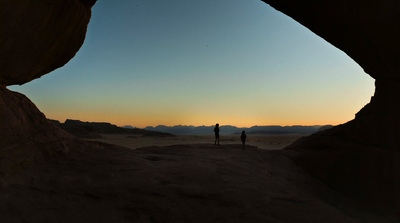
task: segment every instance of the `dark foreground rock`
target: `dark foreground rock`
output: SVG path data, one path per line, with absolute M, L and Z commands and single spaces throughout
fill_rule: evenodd
M 0 87 L 0 175 L 8 175 L 19 169 L 28 167 L 38 161 L 42 161 L 53 156 L 55 153 L 67 153 L 70 148 L 79 148 L 80 142 L 73 136 L 50 123 L 31 101 L 25 96 L 19 93 L 10 91 L 4 87 Z
M 380 213 L 333 190 L 315 178 L 311 177 L 280 152 L 262 150 L 252 147 L 242 150 L 240 145 L 228 145 L 216 146 L 207 144 L 154 147 L 130 150 L 105 144 L 82 142 L 83 148 L 70 150 L 68 154 L 59 154 L 49 160 L 37 164 L 12 176 L 1 178 L 0 202 L 0 218 L 5 222 L 333 222 L 391 222 L 388 217 L 379 216 Z
M 290 157 L 295 163 L 306 170 L 310 174 L 336 190 L 348 196 L 367 204 L 374 209 L 393 216 L 400 222 L 400 152 L 392 149 L 377 147 L 376 145 L 359 142 L 347 137 L 347 128 L 351 127 L 348 123 L 328 130 L 323 131 L 299 140 L 285 149 L 284 153 Z
M 396 217 L 387 205 L 375 207 L 366 200 L 352 194 L 354 185 L 343 185 L 338 192 L 330 188 L 336 183 L 312 177 L 285 156 L 288 151 L 272 151 L 260 150 L 252 147 L 242 150 L 240 145 L 229 145 L 217 146 L 204 144 L 163 147 L 152 147 L 135 150 L 131 150 L 102 143 L 81 141 L 51 123 L 24 95 L 0 88 L 0 111 L 2 115 L 0 119 L 0 219 L 5 222 L 388 222 Z M 319 168 L 314 162 L 319 160 L 325 163 L 325 157 L 314 157 L 318 152 L 306 155 L 306 163 Z M 320 168 L 321 173 L 327 172 L 327 176 L 337 176 L 326 169 Z M 383 170 L 376 174 L 387 174 L 386 166 L 382 166 Z M 355 164 L 344 168 L 351 172 Z M 384 187 L 380 191 L 388 189 Z

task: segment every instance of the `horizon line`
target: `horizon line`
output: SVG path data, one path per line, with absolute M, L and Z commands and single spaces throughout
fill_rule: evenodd
M 150 127 L 154 128 L 159 126 L 172 127 L 180 126 L 187 127 L 211 127 L 215 126 L 215 124 L 211 125 L 199 125 L 183 124 L 167 125 L 163 124 L 151 125 L 147 125 L 144 127 L 138 127 L 134 125 L 130 124 L 124 124 L 120 125 L 111 123 L 113 122 L 101 121 L 84 121 L 77 119 L 66 118 L 63 122 L 59 120 L 55 119 L 48 118 L 46 119 L 58 121 L 58 122 L 63 123 L 64 123 L 68 120 L 84 122 L 93 123 L 106 123 L 114 125 L 118 127 L 126 127 L 130 126 L 130 127 L 142 129 Z M 246 127 L 247 126 L 238 126 L 230 124 L 221 125 L 220 123 L 220 127 L 226 126 L 230 126 L 238 128 L 250 128 L 254 127 L 273 126 L 287 127 L 300 126 L 337 126 L 333 124 L 308 124 L 304 125 L 300 124 L 282 125 L 278 124 L 269 124 L 258 125 L 258 124 Z
M 298 125 L 300 124 L 292 125 L 279 125 L 275 124 L 267 125 L 255 125 L 248 127 L 240 127 L 235 125 L 231 125 L 227 124 L 228 125 L 219 125 L 220 128 L 226 126 L 224 127 L 229 126 L 239 128 L 243 128 L 262 127 L 268 127 L 272 126 L 287 127 L 292 127 L 299 126 L 306 127 L 319 126 L 334 126 L 336 125 L 330 124 L 326 124 L 320 125 L 322 124 L 308 125 Z M 185 127 L 213 127 L 216 125 L 181 125 L 181 124 L 170 126 L 161 124 L 161 125 L 152 126 L 152 125 L 144 127 L 145 128 L 152 127 L 154 128 L 159 126 L 172 127 L 182 126 Z M 135 126 L 129 125 L 123 125 L 118 127 L 126 127 L 131 126 L 129 127 L 140 128 Z

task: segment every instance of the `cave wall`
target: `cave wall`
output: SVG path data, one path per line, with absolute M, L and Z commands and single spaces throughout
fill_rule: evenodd
M 361 201 L 372 210 L 387 216 L 395 216 L 393 222 L 397 222 L 400 216 L 400 116 L 400 57 L 398 53 L 400 49 L 400 1 L 394 0 L 382 0 L 378 1 L 366 0 L 306 0 L 302 1 L 290 0 L 262 0 L 278 10 L 291 17 L 330 43 L 343 51 L 362 67 L 366 73 L 375 79 L 375 92 L 370 102 L 366 105 L 356 114 L 354 119 L 346 123 L 301 139 L 283 150 L 296 164 L 302 167 L 309 173 L 336 190 L 345 194 L 349 197 Z
M 370 102 L 356 114 L 356 118 L 340 128 L 345 136 L 356 141 L 391 149 L 397 149 L 400 144 L 400 54 L 400 25 L 400 1 L 394 0 L 382 0 L 378 1 L 366 0 L 307 0 L 303 1 L 289 0 L 263 0 L 263 1 L 294 19 L 330 43 L 343 51 L 362 67 L 366 73 L 375 79 L 375 93 Z
M 363 67 L 366 73 L 376 79 L 376 90 L 371 102 L 357 113 L 355 119 L 345 124 L 301 140 L 285 151 L 300 165 L 331 187 L 372 204 L 379 208 L 390 209 L 399 216 L 400 180 L 400 156 L 398 147 L 400 143 L 400 78 L 399 74 L 400 26 L 400 2 L 396 0 L 382 0 L 378 1 L 366 0 L 262 0 L 293 18 L 335 46 L 342 50 Z M 0 5 L 0 177 L 8 175 L 31 164 L 55 155 L 68 153 L 69 148 L 78 148 L 82 143 L 72 136 L 51 124 L 29 99 L 22 95 L 8 90 L 5 86 L 26 83 L 64 65 L 74 56 L 83 43 L 91 13 L 91 7 L 97 0 L 1 0 Z
M 19 93 L 11 91 L 3 87 L 0 87 L 0 173 L 0 177 L 7 176 L 25 168 L 29 168 L 33 164 L 45 160 L 59 154 L 64 154 L 68 153 L 71 146 L 76 147 L 78 140 L 68 133 L 55 126 L 47 120 L 44 114 L 40 112 L 34 104 L 25 96 Z
M 307 0 L 303 1 L 287 0 L 263 0 L 267 3 L 298 21 L 309 29 L 346 53 L 359 64 L 370 75 L 376 79 L 376 91 L 370 103 L 357 114 L 355 119 L 347 124 L 347 128 L 343 129 L 347 136 L 356 140 L 389 148 L 394 148 L 400 145 L 400 119 L 397 115 L 400 111 L 400 62 L 400 57 L 397 53 L 400 49 L 400 25 L 400 2 L 393 0 L 382 0 L 377 2 L 370 0 Z M 97 0 L 2 0 L 0 4 L 0 86 L 26 83 L 66 64 L 76 53 L 83 43 L 91 14 L 91 7 Z
M 91 15 L 91 6 L 97 1 L 93 0 L 2 0 L 0 3 L 0 85 L 4 86 L 18 84 L 23 84 L 50 72 L 66 64 L 76 53 L 82 45 L 85 38 L 87 28 Z
M 400 35 L 400 2 L 396 0 L 383 0 L 379 1 L 367 0 L 307 0 L 303 1 L 287 0 L 262 0 L 273 7 L 291 17 L 324 39 L 343 51 L 356 61 L 369 75 L 376 79 L 387 79 L 400 81 L 400 77 L 399 73 L 400 69 L 400 56 L 398 52 L 400 45 L 399 39 Z
M 46 118 L 27 97 L 19 93 L 8 90 L 5 86 L 17 84 L 23 84 L 61 67 L 74 57 L 84 41 L 88 24 L 91 16 L 91 7 L 97 1 L 93 0 L 0 0 L 0 7 L 0 177 L 9 175 L 19 170 L 27 168 L 31 165 L 59 154 L 67 154 L 70 148 L 78 148 L 81 143 L 75 137 L 53 125 Z
M 298 21 L 309 29 L 346 53 L 359 64 L 370 75 L 376 79 L 376 90 L 371 102 L 358 112 L 355 119 L 346 124 L 346 128 L 342 128 L 346 136 L 355 140 L 388 148 L 396 148 L 400 143 L 400 119 L 398 115 L 400 111 L 400 57 L 397 53 L 400 49 L 400 25 L 400 2 L 395 0 L 383 0 L 379 1 L 365 0 L 307 0 L 303 1 L 287 0 L 262 0 Z M 83 43 L 91 14 L 91 8 L 97 0 L 2 0 L 0 4 L 0 86 L 26 83 L 66 64 L 76 53 Z

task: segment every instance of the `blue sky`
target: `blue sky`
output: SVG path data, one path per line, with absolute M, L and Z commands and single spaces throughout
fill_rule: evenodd
M 14 86 L 9 88 L 26 94 L 48 118 L 63 121 L 68 118 L 86 121 L 104 121 L 116 124 L 143 127 L 151 125 L 213 125 L 217 122 L 223 125 L 227 124 L 248 127 L 255 125 L 288 125 L 339 124 L 351 120 L 356 112 L 368 102 L 374 91 L 373 81 L 351 58 L 287 16 L 258 0 L 117 0 L 99 0 L 92 9 L 92 17 L 84 45 L 74 58 L 65 66 L 22 86 Z

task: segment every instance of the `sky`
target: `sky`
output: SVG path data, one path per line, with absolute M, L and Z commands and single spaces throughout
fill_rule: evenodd
M 310 125 L 341 124 L 353 119 L 355 113 L 368 103 L 374 91 L 374 81 L 363 69 L 344 53 L 292 19 L 259 0 L 98 0 L 93 8 L 85 42 L 74 58 L 63 67 L 21 86 L 12 86 L 8 88 L 26 94 L 48 118 L 64 122 L 67 118 L 93 122 L 109 122 L 118 126 L 129 125 L 141 128 L 148 126 L 167 125 L 232 125 L 240 127 L 250 127 L 256 125 Z

